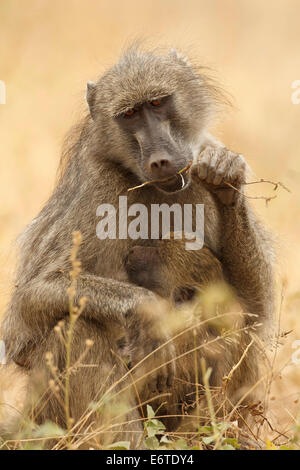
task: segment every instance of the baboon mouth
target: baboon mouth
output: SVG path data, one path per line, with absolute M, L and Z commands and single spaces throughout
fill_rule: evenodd
M 185 174 L 180 173 L 180 174 L 176 173 L 175 175 L 167 179 L 161 181 L 157 181 L 153 184 L 160 190 L 169 193 L 177 192 L 183 190 L 188 185 L 189 179 L 188 181 L 188 176 Z

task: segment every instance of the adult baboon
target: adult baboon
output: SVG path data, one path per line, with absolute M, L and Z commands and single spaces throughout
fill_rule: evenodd
M 71 378 L 70 414 L 72 418 L 77 419 L 99 391 L 99 386 L 107 386 L 124 373 L 113 353 L 116 338 L 122 329 L 134 331 L 135 349 L 143 357 L 168 338 L 168 331 L 158 337 L 150 338 L 160 317 L 153 313 L 152 319 L 139 314 L 140 306 L 146 301 L 154 298 L 154 294 L 144 288 L 123 282 L 124 276 L 123 259 L 137 242 L 123 234 L 118 238 L 99 239 L 96 235 L 96 212 L 98 205 L 108 203 L 117 208 L 119 195 L 147 180 L 162 181 L 128 193 L 128 204 L 141 203 L 150 208 L 152 204 L 205 204 L 205 242 L 221 261 L 226 279 L 235 290 L 246 311 L 256 313 L 265 326 L 273 308 L 272 250 L 265 231 L 255 217 L 242 193 L 246 174 L 246 163 L 243 157 L 228 150 L 205 131 L 222 96 L 221 92 L 207 76 L 204 69 L 193 67 L 174 51 L 167 53 L 145 52 L 133 46 L 96 83 L 87 83 L 87 100 L 90 111 L 81 124 L 72 144 L 64 155 L 60 179 L 52 195 L 40 213 L 28 226 L 20 238 L 20 255 L 15 289 L 2 326 L 9 359 L 37 370 L 43 366 L 45 353 L 50 350 L 60 371 L 65 365 L 65 354 L 59 339 L 52 330 L 57 322 L 68 317 L 69 305 L 68 295 L 70 262 L 69 257 L 73 230 L 81 231 L 83 239 L 79 253 L 83 269 L 77 280 L 75 303 L 85 296 L 89 301 L 76 325 L 73 354 L 77 358 L 85 348 L 85 340 L 89 338 L 95 341 L 85 360 L 99 367 L 79 369 Z M 42 417 L 52 419 L 65 426 L 65 415 L 50 398 L 45 405 Z M 157 388 L 170 387 L 174 373 L 174 363 L 170 362 L 167 366 L 157 371 Z M 170 342 L 161 350 L 163 359 L 174 357 L 174 348 Z M 193 159 L 191 171 L 179 177 L 176 173 L 186 166 Z M 240 193 L 226 186 L 225 182 L 233 183 Z M 144 341 L 144 331 L 149 331 L 148 342 Z M 106 384 L 107 370 L 112 371 Z M 137 410 L 128 418 L 134 420 Z M 123 228 L 125 221 L 120 219 L 119 224 Z

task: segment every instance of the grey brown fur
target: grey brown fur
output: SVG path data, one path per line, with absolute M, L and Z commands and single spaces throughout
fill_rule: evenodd
M 245 417 L 248 411 L 247 405 L 252 404 L 259 398 L 259 390 L 255 389 L 263 361 L 258 361 L 261 345 L 257 340 L 260 335 L 260 329 L 252 322 L 251 326 L 246 314 L 241 314 L 238 305 L 234 306 L 234 297 L 226 285 L 225 279 L 221 263 L 207 246 L 194 252 L 185 250 L 185 239 L 178 240 L 172 239 L 159 240 L 150 247 L 140 246 L 133 247 L 125 260 L 126 270 L 130 281 L 151 290 L 160 296 L 169 299 L 176 308 L 172 316 L 165 313 L 165 321 L 175 325 L 173 333 L 177 359 L 174 385 L 169 391 L 170 396 L 166 399 L 155 400 L 155 390 L 152 405 L 157 408 L 168 430 L 177 429 L 187 408 L 195 405 L 196 385 L 197 381 L 195 363 L 195 353 L 197 358 L 199 384 L 203 383 L 201 379 L 201 358 L 205 358 L 207 368 L 212 367 L 210 385 L 215 391 L 214 404 L 217 410 L 217 403 L 222 403 L 222 414 L 226 408 L 229 412 L 240 399 L 242 406 L 240 410 Z M 212 301 L 212 296 L 217 292 L 223 292 L 223 301 Z M 192 420 L 188 419 L 184 426 L 185 430 L 194 431 Z M 200 401 L 205 403 L 203 389 L 199 389 Z M 134 344 L 132 337 L 136 332 L 129 331 L 129 344 Z M 133 357 L 140 352 L 131 347 L 130 352 Z M 143 392 L 143 398 L 149 399 L 152 394 Z M 237 365 L 247 347 L 247 351 L 238 368 Z M 224 389 L 226 377 L 231 377 Z M 202 410 L 201 418 L 205 421 L 205 414 Z M 219 315 L 218 321 L 215 315 Z
M 95 83 L 88 86 L 87 96 L 90 112 L 80 125 L 68 152 L 63 159 L 61 177 L 52 195 L 40 213 L 28 226 L 20 237 L 20 255 L 15 289 L 2 326 L 2 334 L 11 360 L 24 364 L 36 371 L 41 369 L 46 351 L 52 351 L 61 370 L 64 366 L 65 357 L 58 339 L 53 332 L 53 327 L 68 315 L 69 257 L 73 230 L 81 231 L 83 239 L 79 254 L 83 270 L 78 280 L 77 299 L 87 296 L 88 302 L 79 322 L 74 343 L 75 357 L 84 347 L 84 340 L 91 337 L 95 342 L 87 360 L 100 365 L 96 368 L 81 369 L 72 378 L 71 416 L 77 418 L 103 384 L 107 370 L 113 369 L 111 381 L 123 375 L 123 370 L 111 352 L 122 329 L 135 329 L 135 348 L 142 357 L 150 352 L 168 337 L 167 330 L 163 338 L 145 342 L 144 338 L 152 330 L 149 324 L 157 322 L 157 317 L 146 321 L 139 315 L 141 304 L 156 297 L 148 289 L 127 284 L 122 261 L 137 241 L 129 239 L 99 240 L 96 236 L 96 207 L 103 203 L 110 203 L 117 207 L 119 194 L 127 195 L 127 189 L 147 180 L 152 169 L 147 160 L 163 148 L 168 167 L 178 171 L 193 157 L 193 166 L 189 177 L 185 176 L 186 186 L 181 192 L 174 182 L 174 188 L 152 185 L 128 193 L 128 205 L 137 202 L 145 204 L 205 203 L 205 243 L 216 255 L 222 264 L 226 279 L 236 291 L 245 311 L 256 313 L 264 324 L 271 318 L 273 307 L 273 256 L 267 234 L 250 209 L 247 200 L 240 194 L 225 187 L 224 180 L 233 183 L 240 189 L 246 177 L 246 165 L 243 157 L 229 151 L 206 131 L 208 125 L 221 97 L 217 87 L 210 82 L 203 70 L 194 68 L 173 51 L 165 54 L 146 52 L 133 47 L 105 74 Z M 141 113 L 155 113 L 143 102 L 170 95 L 163 121 L 153 116 L 151 126 L 130 130 L 123 124 L 122 114 L 132 107 L 142 105 Z M 49 418 L 64 425 L 64 417 L 53 397 L 43 411 L 41 419 Z M 170 385 L 174 372 L 174 365 L 170 364 L 158 373 L 158 380 Z M 170 344 L 164 348 L 165 357 L 174 357 L 174 348 Z M 152 131 L 154 127 L 161 134 L 157 142 Z

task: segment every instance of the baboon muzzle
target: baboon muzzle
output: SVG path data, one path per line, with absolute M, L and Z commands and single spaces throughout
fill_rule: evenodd
M 143 125 L 137 135 L 143 159 L 143 165 L 145 173 L 150 179 L 157 180 L 163 179 L 174 176 L 182 167 L 184 160 L 180 154 L 179 150 L 176 143 L 170 134 L 167 122 L 163 122 L 155 117 L 145 113 Z

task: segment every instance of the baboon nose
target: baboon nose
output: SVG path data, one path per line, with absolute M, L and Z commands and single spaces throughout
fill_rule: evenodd
M 170 157 L 166 154 L 154 154 L 150 157 L 149 162 L 149 168 L 152 175 L 154 179 L 158 179 L 165 178 L 171 176 L 175 174 L 175 167 Z

